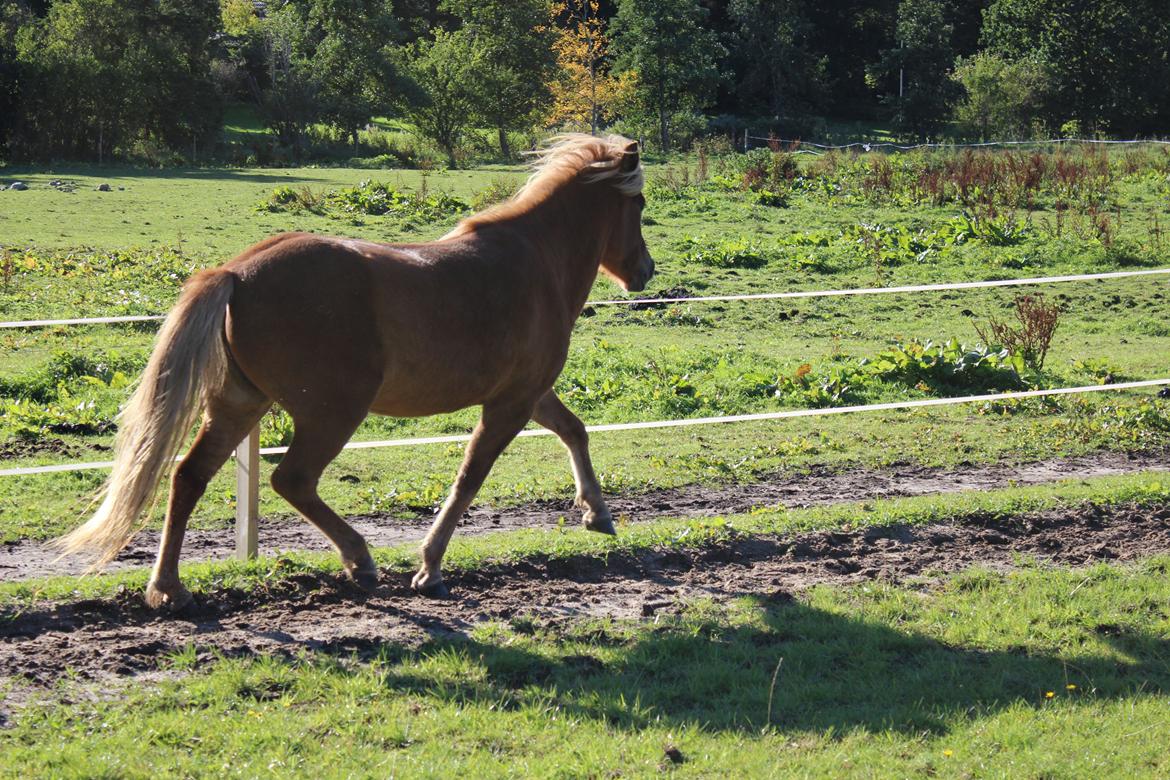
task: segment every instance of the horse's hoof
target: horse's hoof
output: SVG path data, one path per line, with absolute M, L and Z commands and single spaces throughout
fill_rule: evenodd
M 349 577 L 353 583 L 363 590 L 368 592 L 377 589 L 379 582 L 379 575 L 377 569 L 360 569 L 354 570 L 348 573 Z
M 426 598 L 442 600 L 451 599 L 450 591 L 442 580 L 438 582 L 430 585 L 418 586 L 411 585 L 417 594 Z
M 152 583 L 147 586 L 145 597 L 148 607 L 155 610 L 165 610 L 173 614 L 181 612 L 191 606 L 194 602 L 193 595 L 183 585 L 179 584 L 163 589 Z
M 586 516 L 584 524 L 586 529 L 592 531 L 608 535 L 616 536 L 616 530 L 611 516 L 591 514 Z

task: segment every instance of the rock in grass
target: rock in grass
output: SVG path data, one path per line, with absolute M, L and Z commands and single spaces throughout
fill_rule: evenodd
M 103 183 L 97 186 L 97 190 L 103 192 L 107 192 L 111 191 L 111 186 L 107 183 Z
M 8 189 L 11 190 L 23 191 L 28 189 L 28 186 L 24 182 L 20 181 L 16 181 L 9 185 Z

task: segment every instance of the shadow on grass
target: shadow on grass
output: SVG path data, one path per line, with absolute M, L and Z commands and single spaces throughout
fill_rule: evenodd
M 437 639 L 414 651 L 384 645 L 380 654 L 390 667 L 384 679 L 388 689 L 459 702 L 482 702 L 513 709 L 554 699 L 560 709 L 576 717 L 603 720 L 613 727 L 636 729 L 665 721 L 717 731 L 757 731 L 769 722 L 777 728 L 838 733 L 857 728 L 914 734 L 946 732 L 955 719 L 993 713 L 1020 704 L 1040 708 L 1054 700 L 1085 695 L 1097 700 L 1170 690 L 1170 640 L 1113 625 L 1094 628 L 1124 657 L 1077 656 L 1074 661 L 1024 650 L 991 651 L 955 646 L 870 621 L 851 618 L 794 602 L 778 604 L 760 598 L 765 627 L 728 627 L 727 622 L 685 618 L 629 635 L 598 624 L 568 637 L 588 646 L 611 645 L 618 657 L 608 663 L 587 652 L 555 657 L 509 646 L 459 639 Z M 415 671 L 415 663 L 453 657 L 487 670 L 473 682 L 442 682 Z M 775 690 L 770 683 L 778 664 Z
M 209 167 L 156 168 L 144 167 L 106 167 L 73 163 L 64 164 L 22 165 L 0 169 L 0 175 L 7 179 L 21 178 L 33 186 L 47 185 L 47 180 L 82 176 L 115 183 L 125 180 L 139 181 L 143 179 L 162 180 L 229 181 L 292 185 L 307 181 L 329 180 L 330 167 L 322 167 L 307 171 L 298 167 L 280 168 L 271 168 L 271 173 L 255 168 Z M 387 174 L 406 171 L 408 169 L 385 169 Z M 293 170 L 298 172 L 296 176 L 289 175 Z

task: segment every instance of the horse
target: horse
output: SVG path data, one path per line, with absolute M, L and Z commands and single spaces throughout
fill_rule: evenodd
M 183 609 L 193 598 L 179 578 L 178 561 L 189 517 L 208 484 L 239 443 L 275 403 L 291 416 L 295 428 L 291 444 L 271 477 L 272 488 L 333 543 L 348 577 L 367 591 L 377 586 L 378 572 L 364 538 L 319 498 L 318 478 L 369 413 L 413 418 L 480 406 L 481 413 L 449 493 L 421 546 L 421 564 L 410 585 L 420 596 L 448 598 L 440 566 L 452 534 L 499 455 L 531 419 L 554 432 L 568 451 L 585 528 L 610 535 L 616 531 L 590 460 L 586 428 L 551 389 L 567 358 L 571 330 L 600 271 L 627 291 L 642 291 L 656 270 L 641 232 L 644 176 L 637 143 L 622 137 L 561 136 L 536 154 L 531 176 L 513 198 L 464 220 L 442 238 L 429 243 L 394 244 L 289 232 L 259 242 L 222 266 L 192 275 L 163 323 L 139 384 L 121 413 L 111 473 L 96 511 L 84 524 L 54 542 L 63 555 L 87 552 L 95 570 L 112 560 L 141 526 L 140 519 L 199 416 L 202 420 L 192 446 L 173 469 L 160 547 L 144 596 L 150 608 Z

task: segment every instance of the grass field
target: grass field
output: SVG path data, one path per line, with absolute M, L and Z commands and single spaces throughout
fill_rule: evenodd
M 910 369 L 874 378 L 856 370 L 862 360 L 903 359 L 915 341 L 982 343 L 976 326 L 1011 317 L 1014 291 L 993 290 L 820 300 L 686 305 L 639 311 L 604 308 L 581 320 L 559 391 L 588 422 L 614 422 L 884 401 L 1030 386 L 1044 387 L 1163 376 L 1170 347 L 1166 280 L 1156 277 L 1054 286 L 1043 291 L 1063 312 L 1044 370 L 1020 379 L 985 355 L 967 376 L 949 377 L 915 359 Z M 904 205 L 887 196 L 791 190 L 784 208 L 759 205 L 748 192 L 694 184 L 698 164 L 653 168 L 645 233 L 661 269 L 653 289 L 706 294 L 949 281 L 1153 267 L 1166 263 L 1159 224 L 1170 224 L 1162 161 L 1151 156 L 1146 170 L 1126 174 L 1121 162 L 1108 184 L 1093 190 L 1110 209 L 1087 217 L 1069 208 L 1060 237 L 1049 235 L 1056 215 L 1050 207 L 1016 212 L 1015 237 L 958 236 L 961 203 Z M 441 236 L 463 212 L 457 205 L 438 214 L 396 213 L 375 216 L 333 208 L 269 210 L 274 190 L 283 186 L 318 197 L 375 176 L 408 193 L 424 187 L 422 172 L 330 169 L 164 171 L 74 169 L 20 173 L 32 189 L 2 194 L 7 273 L 0 291 L 0 315 L 5 319 L 156 313 L 167 310 L 182 280 L 196 268 L 221 262 L 254 241 L 279 230 L 303 229 L 389 240 L 417 240 Z M 1168 431 L 1166 405 L 1138 394 L 1053 402 L 661 433 L 653 437 L 608 435 L 596 451 L 607 486 L 623 491 L 722 479 L 744 479 L 781 468 L 882 464 L 902 460 L 942 464 L 1149 446 Z M 11 466 L 107 457 L 116 411 L 148 353 L 153 327 L 105 326 L 0 331 L 0 446 Z M 457 447 L 436 447 L 405 452 L 370 451 L 342 457 L 327 480 L 328 499 L 345 512 L 373 512 L 438 502 L 458 461 Z M 0 487 L 0 538 L 45 538 L 77 520 L 100 473 L 6 480 Z M 484 494 L 498 504 L 566 494 L 571 483 L 555 444 L 524 442 L 504 458 Z M 491 169 L 426 175 L 425 190 L 473 203 L 478 194 L 522 181 L 520 171 Z M 355 437 L 365 439 L 468 431 L 476 417 L 473 410 L 429 420 L 370 419 Z M 195 523 L 214 526 L 232 515 L 230 483 L 224 475 L 199 510 Z M 287 444 L 289 421 L 274 415 L 264 422 L 263 444 Z M 612 298 L 618 291 L 602 279 L 594 297 Z M 78 183 L 73 193 L 46 186 L 52 179 Z M 288 511 L 267 496 L 264 512 Z M 126 190 L 96 191 L 103 180 Z
M 1154 544 L 1151 557 L 1073 567 L 1018 557 L 1004 566 L 772 593 L 730 584 L 715 596 L 689 596 L 669 615 L 560 619 L 490 617 L 418 640 L 255 657 L 216 646 L 160 645 L 162 664 L 145 677 L 60 678 L 48 690 L 1 677 L 0 775 L 352 775 L 719 776 L 1157 776 L 1165 774 L 1169 561 Z M 660 271 L 649 293 L 708 294 L 876 286 L 1167 267 L 1170 253 L 1170 158 L 1159 152 L 1094 155 L 791 158 L 766 152 L 751 157 L 693 158 L 651 168 L 644 232 Z M 842 405 L 1170 376 L 1170 278 L 1148 277 L 1029 289 L 1059 307 L 1059 323 L 1044 363 L 984 341 L 989 321 L 1012 322 L 1018 291 L 1004 289 L 839 299 L 589 309 L 579 323 L 558 392 L 588 422 L 621 422 Z M 522 170 L 502 167 L 432 173 L 331 168 L 166 170 L 63 167 L 0 171 L 29 184 L 28 192 L 0 191 L 0 320 L 163 313 L 186 277 L 279 230 L 307 230 L 390 241 L 436 239 L 476 204 L 489 202 L 524 180 Z M 1110 450 L 1164 451 L 1170 434 L 1170 402 L 1149 391 L 1061 399 L 593 436 L 594 461 L 608 493 L 756 481 L 778 472 L 1029 461 Z M 616 542 L 567 529 L 458 541 L 448 559 L 455 575 L 553 559 L 588 568 L 657 550 L 717 550 L 734 541 L 786 539 L 809 531 L 972 522 L 1012 524 L 1037 511 L 1167 506 L 1166 475 L 1153 473 L 1048 487 L 627 525 Z M 0 468 L 108 458 L 118 409 L 149 352 L 153 325 L 0 330 Z M 345 452 L 322 479 L 322 495 L 343 514 L 395 515 L 440 503 L 460 458 L 459 446 Z M 102 472 L 0 478 L 0 542 L 50 538 L 79 520 Z M 148 625 L 126 593 L 141 589 L 144 571 L 0 585 L 0 629 L 80 599 L 94 599 L 126 626 Z M 296 577 L 333 577 L 334 557 L 304 554 L 243 564 L 197 564 L 183 570 L 195 594 L 213 606 L 232 593 L 255 594 L 267 609 Z M 556 441 L 530 438 L 514 444 L 498 462 L 480 500 L 500 506 L 572 496 L 567 460 Z M 424 420 L 369 419 L 355 439 L 466 432 L 476 419 L 471 410 Z M 232 474 L 216 478 L 192 521 L 195 528 L 225 528 L 235 511 Z M 383 549 L 375 554 L 391 582 L 415 563 L 410 549 Z M 386 194 L 362 183 L 373 178 L 403 196 L 386 214 L 352 206 Z M 261 427 L 264 445 L 288 443 L 289 421 L 276 412 Z M 262 491 L 263 516 L 292 513 L 268 491 Z M 621 297 L 601 279 L 594 298 Z
M 84 679 L 62 678 L 51 693 L 8 688 L 22 703 L 0 740 L 5 775 L 297 774 L 336 777 L 376 774 L 575 777 L 614 774 L 638 777 L 669 771 L 685 776 L 907 776 L 1157 776 L 1165 772 L 1166 707 L 1169 559 L 1163 556 L 1129 564 L 1070 569 L 1020 559 L 1010 572 L 979 568 L 907 581 L 689 601 L 651 621 L 608 619 L 488 621 L 453 637 L 441 634 L 419 644 L 306 649 L 285 657 L 216 656 L 201 648 L 197 633 L 188 647 L 156 648 L 160 668 L 149 685 L 109 682 L 96 692 Z M 1025 517 L 1037 510 L 1123 502 L 1162 507 L 1170 496 L 1164 473 L 974 495 L 965 507 L 934 498 L 730 517 L 711 523 L 667 523 L 631 530 L 614 550 L 585 532 L 528 533 L 459 543 L 452 553 L 453 572 L 549 554 L 580 566 L 592 556 L 717 546 L 724 540 L 808 531 L 961 521 L 964 516 Z M 193 584 L 206 599 L 218 588 L 273 588 L 273 578 L 334 567 L 320 555 L 196 569 Z M 77 583 L 58 581 L 0 588 L 10 620 Z M 387 572 L 409 571 L 409 550 L 382 552 Z M 114 592 L 115 580 L 86 584 L 87 597 Z M 138 574 L 114 579 L 134 585 Z
M 563 632 L 488 625 L 455 642 L 438 640 L 414 650 L 389 649 L 373 662 L 354 664 L 331 658 L 224 660 L 188 676 L 182 654 L 172 660 L 173 675 L 150 686 L 105 692 L 103 700 L 31 707 L 1 739 L 5 749 L 4 775 L 175 775 L 452 776 L 651 776 L 671 769 L 680 776 L 936 776 L 1127 777 L 1165 774 L 1166 621 L 1135 623 L 1127 610 L 1130 604 L 1168 598 L 1165 557 L 1136 567 L 1100 567 L 1081 573 L 1028 569 L 1004 577 L 976 571 L 948 580 L 932 593 L 894 586 L 815 590 L 799 602 L 777 606 L 754 598 L 723 604 L 698 602 L 655 627 L 586 622 Z M 1101 636 L 1099 625 L 1122 626 L 1120 635 Z

